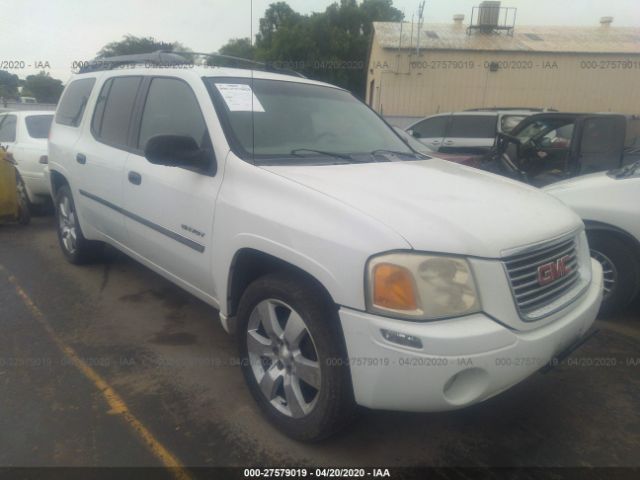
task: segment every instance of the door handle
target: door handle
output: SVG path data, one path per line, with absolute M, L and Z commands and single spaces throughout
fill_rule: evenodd
M 444 144 L 447 145 L 453 145 L 454 143 L 453 141 L 449 140 L 447 141 L 445 141 Z
M 86 157 L 84 154 L 80 153 L 79 152 L 76 156 L 76 162 L 83 165 L 86 164 Z
M 140 174 L 134 171 L 130 171 L 128 174 L 128 178 L 129 182 L 135 185 L 140 185 L 142 181 L 142 178 Z

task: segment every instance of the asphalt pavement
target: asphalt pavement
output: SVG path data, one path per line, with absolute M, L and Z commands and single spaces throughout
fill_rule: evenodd
M 297 443 L 281 435 L 265 421 L 247 391 L 238 367 L 234 342 L 220 327 L 216 311 L 122 254 L 109 249 L 103 263 L 80 267 L 67 264 L 58 247 L 52 217 L 36 217 L 30 226 L 0 225 L 0 466 L 162 466 L 175 460 L 186 466 L 280 466 L 284 465 L 343 466 L 556 466 L 599 466 L 640 467 L 640 304 L 613 319 L 596 321 L 600 332 L 552 372 L 536 375 L 485 403 L 455 412 L 424 414 L 366 411 L 343 435 L 315 445 Z

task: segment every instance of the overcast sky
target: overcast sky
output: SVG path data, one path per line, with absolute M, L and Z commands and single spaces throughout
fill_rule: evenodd
M 2 23 L 0 27 L 0 61 L 17 60 L 33 66 L 36 61 L 49 61 L 51 75 L 66 82 L 71 74 L 70 70 L 73 60 L 90 60 L 105 43 L 121 39 L 123 35 L 150 36 L 163 41 L 177 41 L 195 51 L 212 52 L 232 38 L 247 37 L 257 29 L 259 19 L 273 0 L 253 0 L 253 15 L 250 0 L 0 0 Z M 502 0 L 502 6 L 517 7 L 517 25 L 533 24 L 542 25 L 597 25 L 601 16 L 609 15 L 614 17 L 614 26 L 640 26 L 640 0 Z M 453 14 L 462 13 L 469 19 L 472 6 L 480 4 L 480 0 L 427 0 L 425 11 L 425 22 L 450 22 Z M 336 0 L 287 0 L 293 9 L 302 13 L 321 11 Z M 405 13 L 405 19 L 409 21 L 417 9 L 420 0 L 394 0 L 394 5 Z M 34 67 L 21 70 L 10 70 L 22 78 L 37 71 Z

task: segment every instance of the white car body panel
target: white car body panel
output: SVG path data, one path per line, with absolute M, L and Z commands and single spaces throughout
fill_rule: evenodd
M 543 190 L 561 200 L 579 214 L 583 220 L 598 222 L 613 226 L 625 231 L 640 242 L 640 175 L 617 179 L 610 176 L 605 172 L 600 172 L 556 183 L 548 186 Z

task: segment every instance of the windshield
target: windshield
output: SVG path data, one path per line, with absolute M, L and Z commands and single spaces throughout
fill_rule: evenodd
M 346 91 L 335 88 L 285 81 L 240 78 L 206 78 L 214 103 L 233 148 L 242 158 L 253 158 L 257 161 L 276 158 L 291 163 L 301 162 L 301 157 L 323 157 L 330 160 L 333 153 L 342 161 L 354 159 L 361 155 L 368 157 L 357 161 L 376 161 L 375 151 L 389 151 L 410 155 L 399 159 L 410 159 L 413 152 L 384 121 L 366 106 Z
M 26 117 L 25 120 L 26 126 L 30 137 L 37 139 L 44 139 L 48 138 L 50 128 L 53 118 L 53 114 L 48 115 L 31 115 Z

